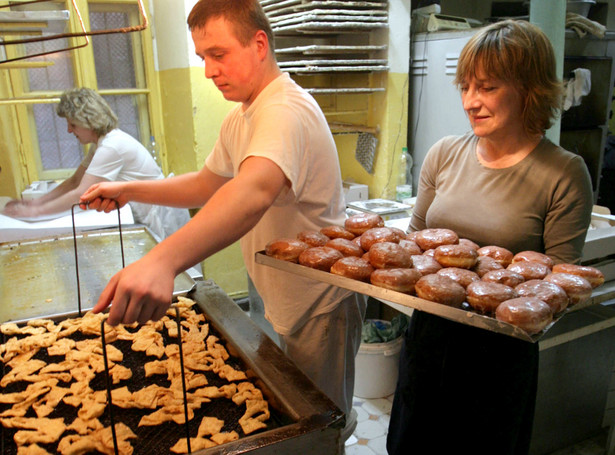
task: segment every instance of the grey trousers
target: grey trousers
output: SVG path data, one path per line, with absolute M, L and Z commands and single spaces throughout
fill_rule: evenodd
M 363 319 L 367 304 L 367 298 L 363 295 L 354 293 L 341 302 L 333 311 L 311 318 L 306 324 L 290 336 L 280 336 L 280 344 L 282 349 L 309 378 L 349 417 L 352 408 L 355 374 L 355 359 L 360 346 Z

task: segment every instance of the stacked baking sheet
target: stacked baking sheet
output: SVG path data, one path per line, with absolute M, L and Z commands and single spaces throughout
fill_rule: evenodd
M 323 35 L 331 37 L 338 35 L 364 34 L 377 29 L 388 27 L 387 1 L 312 1 L 290 0 L 281 1 L 263 0 L 261 2 L 268 16 L 276 37 L 283 36 L 309 36 Z M 287 42 L 276 50 L 280 67 L 287 72 L 298 74 L 347 72 L 366 72 L 389 71 L 388 59 L 374 56 L 381 51 L 386 51 L 387 45 L 371 45 L 358 39 L 349 43 L 323 42 L 297 43 Z M 354 90 L 346 87 L 343 92 L 330 90 L 326 93 L 364 93 L 366 89 Z
M 388 27 L 387 1 L 317 1 L 287 0 L 283 1 L 271 0 L 261 0 L 262 5 L 270 20 L 274 33 L 290 32 L 307 33 L 334 33 L 370 30 Z

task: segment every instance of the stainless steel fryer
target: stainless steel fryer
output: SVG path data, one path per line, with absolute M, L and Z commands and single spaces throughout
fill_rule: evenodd
M 69 314 L 78 310 L 77 285 L 73 234 L 65 234 L 24 241 L 0 243 L 0 296 L 2 300 L 0 307 L 0 322 L 24 320 L 51 314 Z M 92 308 L 110 278 L 123 267 L 120 244 L 120 231 L 116 228 L 87 231 L 76 234 L 80 283 L 81 302 L 83 310 Z M 126 265 L 130 264 L 143 256 L 157 244 L 156 240 L 146 227 L 122 228 L 121 234 Z M 184 272 L 175 279 L 174 295 L 182 295 L 193 289 L 195 282 L 188 273 Z
M 238 440 L 208 449 L 192 452 L 199 455 L 216 454 L 237 454 L 250 453 L 259 454 L 299 453 L 309 455 L 334 454 L 343 453 L 343 443 L 339 438 L 345 423 L 344 415 L 282 352 L 274 342 L 212 281 L 208 280 L 197 283 L 189 297 L 195 300 L 214 330 L 220 335 L 232 356 L 239 358 L 248 374 L 263 392 L 269 403 L 273 421 L 267 430 L 243 437 Z M 134 442 L 135 454 L 144 453 L 151 455 L 161 453 L 162 439 L 169 428 L 152 428 L 146 437 Z M 77 314 L 65 315 L 46 315 L 51 319 L 60 320 Z M 3 453 L 12 453 L 6 449 L 11 445 L 3 446 Z M 6 437 L 10 437 L 11 432 L 5 432 Z M 198 422 L 191 425 L 198 427 Z M 176 429 L 175 437 L 179 436 Z

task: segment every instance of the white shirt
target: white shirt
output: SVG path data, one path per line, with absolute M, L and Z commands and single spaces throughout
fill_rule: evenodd
M 86 173 L 112 181 L 155 180 L 165 178 L 162 172 L 147 149 L 133 137 L 119 129 L 114 129 L 99 139 L 86 158 L 82 161 L 82 165 L 86 167 Z M 147 226 L 154 235 L 160 240 L 164 239 L 184 225 L 190 218 L 188 210 L 170 207 L 140 203 L 132 201 L 130 204 L 135 220 Z
M 86 168 L 86 173 L 112 181 L 151 180 L 160 179 L 164 177 L 161 170 L 145 147 L 133 137 L 119 129 L 115 129 L 100 138 L 95 146 L 91 148 L 90 152 L 81 164 Z
M 263 250 L 269 241 L 284 237 L 294 237 L 303 230 L 316 230 L 329 225 L 343 225 L 345 217 L 345 206 L 338 158 L 334 141 L 324 115 L 315 100 L 284 73 L 269 84 L 244 113 L 240 104 L 225 117 L 216 145 L 205 164 L 214 173 L 227 177 L 236 175 L 242 161 L 249 156 L 266 157 L 277 164 L 291 183 L 291 188 L 284 191 L 252 230 L 240 240 L 246 267 L 265 305 L 265 315 L 279 334 L 290 335 L 311 317 L 331 311 L 350 291 L 254 263 L 254 253 Z

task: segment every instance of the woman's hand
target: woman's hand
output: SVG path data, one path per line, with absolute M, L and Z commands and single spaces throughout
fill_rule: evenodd
M 117 204 L 122 207 L 130 200 L 123 194 L 124 184 L 121 182 L 103 182 L 92 185 L 88 188 L 80 198 L 79 203 L 80 208 L 85 209 L 94 209 L 98 211 L 108 213 L 117 208 Z
M 34 217 L 38 215 L 38 211 L 37 206 L 33 204 L 31 200 L 12 200 L 6 204 L 2 212 L 5 216 L 24 218 L 30 218 Z

